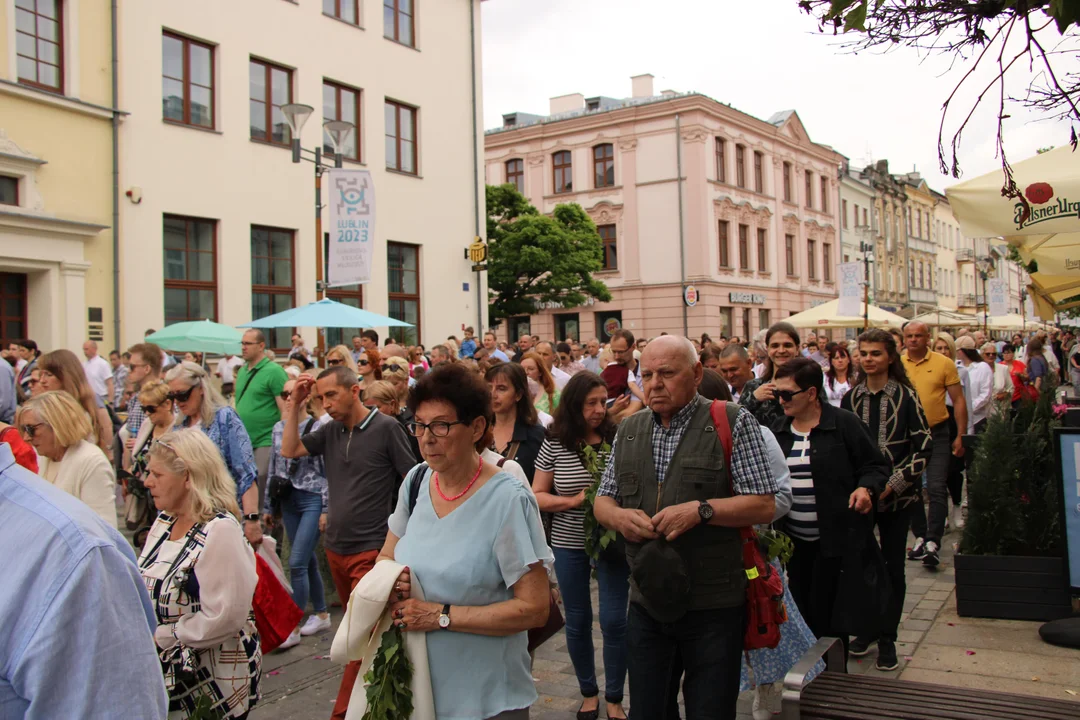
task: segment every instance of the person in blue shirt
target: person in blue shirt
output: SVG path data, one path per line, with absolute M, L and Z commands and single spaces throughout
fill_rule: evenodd
M 167 716 L 168 700 L 153 638 L 157 620 L 130 544 L 116 530 L 107 526 L 88 506 L 16 464 L 9 444 L 0 443 L 0 546 L 12 550 L 5 554 L 4 580 L 0 585 L 0 613 L 5 629 L 0 635 L 0 716 L 6 720 L 100 719 L 125 718 L 164 720 Z
M 14 369 L 8 361 L 0 362 L 0 422 L 11 424 L 14 420 L 17 401 L 16 382 Z
M 461 359 L 472 358 L 477 348 L 477 343 L 474 334 L 474 329 L 471 327 L 466 327 L 463 332 L 464 336 L 459 351 L 459 356 Z

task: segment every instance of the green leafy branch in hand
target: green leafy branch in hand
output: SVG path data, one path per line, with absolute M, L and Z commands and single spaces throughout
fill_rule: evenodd
M 583 465 L 594 480 L 584 493 L 584 502 L 582 506 L 584 513 L 584 549 L 588 557 L 595 561 L 599 559 L 600 553 L 616 540 L 616 534 L 614 530 L 604 528 L 597 522 L 594 511 L 594 506 L 602 475 L 609 459 L 611 448 L 606 442 L 601 445 L 599 452 L 591 446 L 586 444 L 582 446 L 581 452 Z M 595 567 L 592 575 L 596 577 Z
M 361 720 L 409 720 L 413 711 L 413 697 L 411 687 L 413 668 L 404 649 L 404 639 L 402 631 L 394 624 L 382 634 L 381 643 L 374 661 L 365 676 L 367 708 Z
M 193 709 L 188 716 L 188 720 L 223 720 L 227 717 L 225 711 L 219 707 L 215 706 L 213 699 L 207 695 L 200 695 L 196 701 Z
M 766 562 L 771 562 L 775 559 L 779 559 L 782 566 L 786 566 L 794 552 L 794 546 L 791 538 L 784 533 L 771 528 L 757 529 L 758 542 L 765 556 Z

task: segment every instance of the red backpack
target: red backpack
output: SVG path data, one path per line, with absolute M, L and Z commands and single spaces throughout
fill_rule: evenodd
M 782 578 L 773 566 L 765 561 L 759 547 L 756 534 L 752 526 L 739 528 L 742 545 L 743 560 L 748 580 L 746 592 L 746 612 L 747 620 L 744 638 L 744 650 L 776 648 L 781 638 L 780 625 L 788 620 L 783 600 L 784 589 Z M 710 411 L 720 441 L 724 449 L 732 495 L 734 491 L 731 466 L 733 440 L 725 402 L 713 401 Z

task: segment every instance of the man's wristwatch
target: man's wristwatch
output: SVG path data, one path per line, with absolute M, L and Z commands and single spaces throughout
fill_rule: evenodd
M 441 630 L 448 630 L 451 622 L 449 614 L 451 605 L 446 603 L 443 607 L 438 619 L 438 624 Z
M 702 521 L 702 524 L 708 524 L 713 517 L 714 513 L 714 509 L 712 507 L 707 501 L 701 500 L 698 509 L 698 514 Z
M 260 522 L 260 515 L 257 513 L 249 513 L 242 516 L 243 521 L 248 522 Z

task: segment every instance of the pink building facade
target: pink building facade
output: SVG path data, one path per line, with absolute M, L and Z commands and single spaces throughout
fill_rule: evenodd
M 552 99 L 550 117 L 514 113 L 504 116 L 504 127 L 485 133 L 486 183 L 513 183 L 542 212 L 550 214 L 558 203 L 579 203 L 597 224 L 605 247 L 605 269 L 596 275 L 612 290 L 612 301 L 573 308 L 554 307 L 502 323 L 499 334 L 512 340 L 524 331 L 544 337 L 606 338 L 620 326 L 642 338 L 671 333 L 749 336 L 779 320 L 837 296 L 837 265 L 843 258 L 837 231 L 839 153 L 811 141 L 795 111 L 779 113 L 765 122 L 697 93 L 653 95 L 651 75 L 633 78 L 634 98 L 623 100 L 572 95 Z M 697 303 L 690 307 L 684 300 L 688 285 L 696 289 Z

